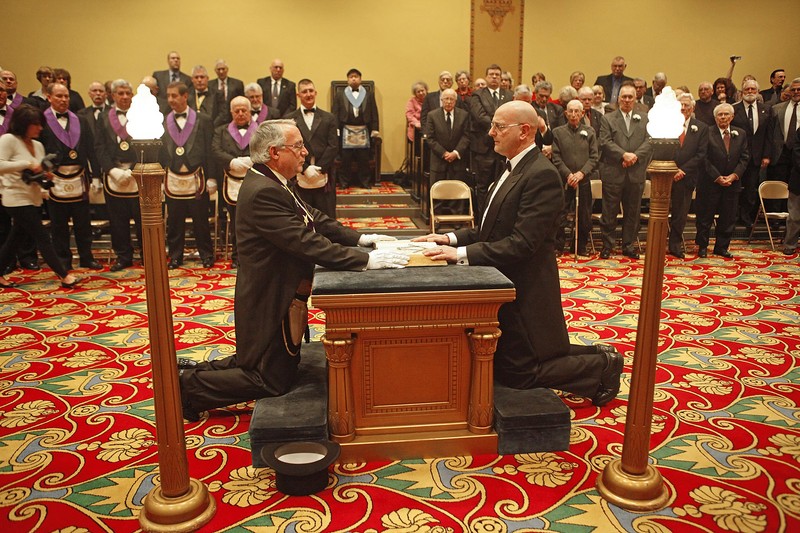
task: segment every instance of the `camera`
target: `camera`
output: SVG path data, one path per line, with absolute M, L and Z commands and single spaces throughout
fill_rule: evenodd
M 54 183 L 46 178 L 45 174 L 52 171 L 54 167 L 53 161 L 56 157 L 56 154 L 47 154 L 41 162 L 42 172 L 34 174 L 33 170 L 27 169 L 23 170 L 21 178 L 24 183 L 29 185 L 33 183 L 37 183 L 44 189 L 50 189 Z

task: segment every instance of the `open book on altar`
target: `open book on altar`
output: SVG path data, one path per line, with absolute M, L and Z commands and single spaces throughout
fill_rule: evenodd
M 448 263 L 444 260 L 433 260 L 423 255 L 422 252 L 427 249 L 435 248 L 439 245 L 433 242 L 413 242 L 409 240 L 398 240 L 394 241 L 379 241 L 374 244 L 376 249 L 395 251 L 400 253 L 409 255 L 409 263 L 405 266 L 409 267 L 424 266 L 444 266 Z

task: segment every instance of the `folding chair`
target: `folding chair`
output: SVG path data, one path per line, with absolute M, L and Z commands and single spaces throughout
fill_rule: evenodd
M 775 250 L 769 218 L 784 220 L 788 220 L 789 212 L 768 212 L 765 207 L 764 200 L 773 200 L 788 199 L 788 184 L 781 181 L 772 181 L 768 180 L 761 183 L 758 189 L 760 205 L 749 236 L 748 241 L 749 243 L 752 239 L 757 221 L 759 217 L 763 216 L 770 241 L 771 249 Z
M 430 214 L 431 232 L 436 233 L 436 224 L 469 224 L 469 227 L 474 227 L 474 217 L 471 190 L 465 183 L 459 180 L 441 180 L 434 183 L 431 187 L 429 192 L 430 204 Z M 464 214 L 436 214 L 434 208 L 434 202 L 444 200 L 467 200 L 468 212 Z

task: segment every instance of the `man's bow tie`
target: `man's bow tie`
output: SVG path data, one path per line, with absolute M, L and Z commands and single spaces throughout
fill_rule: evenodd
M 183 113 L 175 113 L 175 118 L 185 118 L 187 117 L 187 113 L 185 112 Z
M 0 115 L 5 116 L 6 116 L 7 112 L 7 109 L 5 108 L 1 109 L 0 110 Z
M 303 110 L 304 114 L 314 113 L 315 111 L 314 107 L 309 109 L 305 109 Z
M 252 109 L 250 114 L 254 116 L 259 114 L 260 110 L 258 110 Z
M 202 92 L 197 92 L 197 96 L 199 97 L 202 96 L 206 96 L 208 92 L 209 91 L 200 91 Z
M 120 110 L 116 110 L 116 114 L 119 115 L 126 115 L 127 111 Z
M 55 115 L 57 119 L 66 118 L 68 118 L 68 114 L 67 112 L 63 113 L 58 113 L 58 111 Z

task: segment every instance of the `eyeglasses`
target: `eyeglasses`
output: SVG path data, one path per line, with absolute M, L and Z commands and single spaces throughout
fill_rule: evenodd
M 304 147 L 304 142 L 302 141 L 297 141 L 299 142 L 289 145 L 282 145 L 278 147 L 288 148 L 292 150 L 293 151 L 299 151 L 303 149 Z
M 491 128 L 489 129 L 493 128 L 500 132 L 502 132 L 506 129 L 515 126 L 521 126 L 522 124 L 523 123 L 506 124 L 502 124 L 495 122 L 491 122 Z

